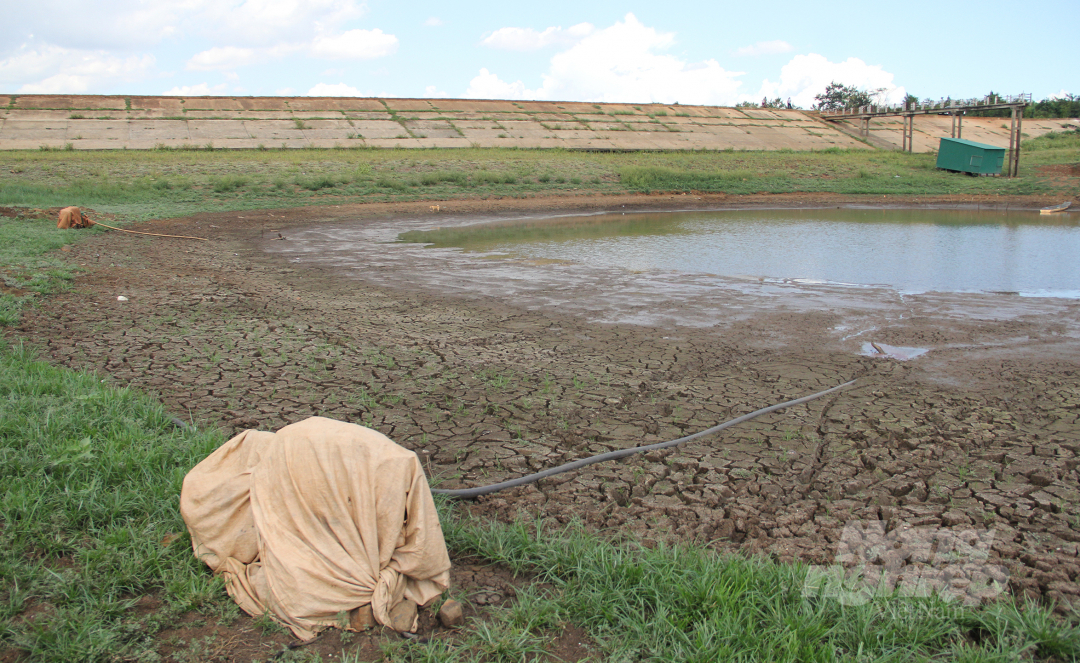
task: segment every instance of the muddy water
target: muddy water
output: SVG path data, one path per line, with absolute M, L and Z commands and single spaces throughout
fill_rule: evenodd
M 542 220 L 518 224 L 486 225 L 408 233 L 404 239 L 431 243 L 438 247 L 458 247 L 470 252 L 499 253 L 526 258 L 565 261 L 609 269 L 654 270 L 784 281 L 890 287 L 906 294 L 929 292 L 1009 292 L 1023 295 L 1080 298 L 1080 219 L 1070 216 L 1047 218 L 1030 211 L 1018 212 L 953 210 L 845 209 L 728 210 L 711 212 L 614 214 Z

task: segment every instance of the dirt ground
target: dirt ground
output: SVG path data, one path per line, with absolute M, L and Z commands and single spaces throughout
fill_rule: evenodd
M 316 414 L 369 425 L 419 453 L 432 480 L 444 488 L 484 485 L 601 452 L 676 438 L 742 414 L 856 379 L 854 388 L 770 415 L 682 447 L 598 465 L 468 503 L 475 514 L 508 521 L 542 516 L 561 523 L 579 519 L 603 535 L 704 543 L 716 549 L 819 564 L 832 562 L 847 521 L 882 522 L 889 532 L 914 526 L 993 534 L 988 561 L 1006 569 L 1012 594 L 1080 605 L 1080 301 L 1008 295 L 905 295 L 882 289 L 842 290 L 791 283 L 715 282 L 645 318 L 627 301 L 640 283 L 582 268 L 477 258 L 381 243 L 390 231 L 581 211 L 896 204 L 891 200 L 812 195 L 734 197 L 653 196 L 448 201 L 435 212 L 428 202 L 208 214 L 143 224 L 138 230 L 209 237 L 208 243 L 110 232 L 71 247 L 64 255 L 83 269 L 73 293 L 48 299 L 9 334 L 36 342 L 55 363 L 103 372 L 116 382 L 158 394 L 172 414 L 233 432 L 249 427 L 271 430 Z M 362 260 L 325 261 L 305 251 L 299 240 L 347 223 L 369 243 Z M 453 582 L 477 607 L 513 598 L 509 583 L 490 581 L 466 563 Z M 1054 201 L 965 197 L 898 201 L 910 205 L 1035 207 Z M 864 349 L 870 341 L 885 349 L 916 346 L 929 352 L 906 362 Z M 528 283 L 520 291 L 491 287 L 517 269 Z

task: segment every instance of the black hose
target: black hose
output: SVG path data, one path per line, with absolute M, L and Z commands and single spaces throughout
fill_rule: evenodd
M 584 467 L 591 464 L 623 458 L 634 454 L 676 446 L 710 434 L 716 433 L 727 428 L 771 412 L 810 401 L 854 385 L 855 379 L 835 387 L 804 397 L 763 408 L 691 435 L 665 442 L 613 451 L 578 460 L 522 477 L 487 486 L 464 489 L 432 489 L 431 493 L 446 495 L 452 498 L 468 499 L 531 483 L 547 477 Z
M 175 416 L 167 415 L 167 416 L 170 421 L 175 427 L 187 430 L 193 429 L 191 425 Z

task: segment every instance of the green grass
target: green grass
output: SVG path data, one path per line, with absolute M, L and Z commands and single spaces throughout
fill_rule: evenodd
M 1025 141 L 1021 162 L 1021 179 L 973 178 L 935 170 L 934 155 L 864 150 L 742 152 L 733 151 L 597 153 L 560 150 L 480 149 L 381 150 L 373 149 L 158 150 L 138 151 L 13 151 L 3 153 L 6 168 L 0 170 L 0 206 L 50 207 L 76 204 L 131 219 L 161 218 L 210 211 L 292 207 L 309 205 L 494 196 L 521 197 L 564 193 L 571 190 L 608 194 L 630 191 L 807 192 L 910 195 L 1059 193 L 1061 185 L 1035 175 L 1039 165 L 1080 162 L 1080 145 L 1074 131 Z
M 13 325 L 17 323 L 23 309 L 39 296 L 69 289 L 74 276 L 71 267 L 54 255 L 47 255 L 67 244 L 77 241 L 81 234 L 97 233 L 99 230 L 62 231 L 55 228 L 55 223 L 50 220 L 17 220 L 0 217 L 0 285 L 4 286 L 0 291 L 0 327 Z
M 566 621 L 584 626 L 605 649 L 607 661 L 839 661 L 1020 660 L 1080 657 L 1080 627 L 1058 619 L 1045 607 L 1004 602 L 976 610 L 935 598 L 880 597 L 862 606 L 844 606 L 830 598 L 802 596 L 806 566 L 778 564 L 768 560 L 719 555 L 694 546 L 646 548 L 633 541 L 621 544 L 605 541 L 577 527 L 551 531 L 540 525 L 480 525 L 471 519 L 444 514 L 444 529 L 451 547 L 506 565 L 517 572 L 538 573 L 537 582 L 549 584 L 551 591 L 519 590 L 517 602 L 503 612 L 503 622 L 539 633 Z
M 1034 175 L 1037 166 L 1061 160 L 1080 160 L 1080 147 L 1065 139 L 1053 144 L 1053 149 L 1039 151 L 1040 143 L 1036 143 L 1032 153 L 1022 158 L 1024 176 L 1019 178 L 978 178 L 936 170 L 934 155 L 893 152 L 869 152 L 862 150 L 839 150 L 814 153 L 729 153 L 730 159 L 719 168 L 695 164 L 675 165 L 628 165 L 617 169 L 620 180 L 628 189 L 635 191 L 719 192 L 733 194 L 813 192 L 859 195 L 876 194 L 915 196 L 924 195 L 980 194 L 1024 195 L 1057 191 L 1049 183 Z
M 0 479 L 3 485 L 0 504 L 0 643 L 26 652 L 33 661 L 95 661 L 148 648 L 149 639 L 168 617 L 195 608 L 216 607 L 220 614 L 236 613 L 221 597 L 222 588 L 193 557 L 186 534 L 167 544 L 168 535 L 187 532 L 178 512 L 178 497 L 183 474 L 221 442 L 220 434 L 182 431 L 174 427 L 159 405 L 140 393 L 111 386 L 97 376 L 58 369 L 36 361 L 29 349 L 0 341 Z M 140 596 L 151 593 L 164 597 L 167 609 L 141 621 L 130 612 Z M 34 617 L 20 616 L 29 609 Z

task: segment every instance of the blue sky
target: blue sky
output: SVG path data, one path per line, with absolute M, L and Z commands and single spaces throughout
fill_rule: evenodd
M 1030 92 L 1038 99 L 1067 92 L 1080 93 L 1080 52 L 1068 32 L 1080 22 L 1080 1 L 1052 0 L 1024 7 L 1015 3 L 723 2 L 680 3 L 548 0 L 544 2 L 465 3 L 338 0 L 123 0 L 91 2 L 66 0 L 6 1 L 0 28 L 0 93 L 285 95 L 493 98 L 727 105 L 779 96 L 807 108 L 831 79 L 869 89 L 885 88 L 889 101 L 898 101 L 908 92 L 923 98 L 980 97 L 991 90 L 1006 94 Z

